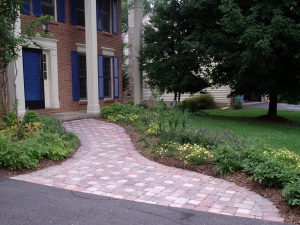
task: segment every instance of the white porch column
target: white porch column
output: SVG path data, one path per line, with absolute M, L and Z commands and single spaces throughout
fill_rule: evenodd
M 86 64 L 87 70 L 87 96 L 88 102 L 87 109 L 87 113 L 96 114 L 100 113 L 100 109 L 98 93 L 98 71 L 97 48 L 98 50 L 97 43 L 97 28 L 96 5 L 96 0 L 85 0 L 85 24 L 86 46 L 86 60 L 87 66 Z
M 19 53 L 19 56 L 14 65 L 13 68 L 15 70 L 13 73 L 14 76 L 12 80 L 12 85 L 14 81 L 14 77 L 16 76 L 15 82 L 16 86 L 9 90 L 12 92 L 16 91 L 16 95 L 15 98 L 18 102 L 17 111 L 18 109 L 18 116 L 21 116 L 25 114 L 26 113 L 25 102 L 24 80 L 23 64 L 22 50 L 22 48 Z M 18 36 L 19 33 L 21 33 L 21 24 L 20 17 L 16 22 L 16 26 L 15 32 Z M 16 88 L 16 90 L 13 89 Z
M 134 37 L 133 41 L 134 57 L 133 61 L 134 61 L 133 69 L 134 83 L 134 104 L 138 104 L 142 102 L 143 100 L 143 82 L 142 73 L 139 69 L 139 60 L 138 62 L 139 51 L 142 45 L 141 34 L 142 27 L 143 11 L 143 1 L 141 0 L 134 0 Z
M 60 108 L 59 94 L 58 81 L 58 64 L 57 49 L 50 51 L 51 65 L 51 73 L 52 77 L 51 80 L 52 86 L 51 84 L 52 90 L 51 94 L 52 96 L 52 108 Z

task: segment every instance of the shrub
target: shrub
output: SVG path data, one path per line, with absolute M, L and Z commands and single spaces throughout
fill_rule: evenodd
M 61 135 L 66 133 L 66 132 L 63 126 L 62 127 L 62 123 L 58 117 L 52 115 L 42 116 L 40 114 L 39 119 L 42 124 L 44 124 L 43 129 L 44 132 L 49 133 L 59 133 Z
M 215 167 L 216 171 L 222 175 L 227 175 L 236 171 L 242 168 L 241 164 L 241 160 L 242 158 L 241 154 L 237 149 L 227 145 L 222 145 L 217 147 L 217 148 L 213 150 L 213 163 Z
M 59 135 L 59 133 L 43 133 L 40 138 L 42 143 L 44 143 L 44 151 L 46 156 L 52 160 L 61 160 L 67 157 L 74 149 L 78 143 L 78 141 L 75 135 L 71 133 L 62 135 Z
M 108 118 L 108 116 L 113 114 L 114 112 L 113 108 L 110 106 L 105 106 L 107 107 L 103 107 L 101 110 L 100 117 L 104 118 Z
M 147 104 L 145 103 L 141 103 L 136 106 L 138 107 L 146 109 L 149 108 Z
M 211 153 L 204 148 L 196 144 L 192 144 L 188 143 L 186 144 L 180 145 L 178 148 L 178 153 L 180 157 L 184 162 L 185 164 L 189 164 L 189 163 L 193 164 L 200 165 L 204 164 L 207 160 L 211 159 L 212 157 Z
M 158 158 L 169 157 L 175 156 L 177 153 L 177 149 L 179 145 L 177 142 L 169 141 L 167 142 L 159 145 L 153 148 L 154 157 Z
M 159 134 L 159 125 L 157 123 L 153 122 L 151 122 L 148 127 L 147 131 L 146 132 L 147 135 L 151 136 L 155 136 Z
M 289 204 L 293 206 L 300 206 L 300 180 L 299 176 L 297 177 L 286 184 L 282 190 L 283 197 L 284 196 L 285 196 Z
M 39 116 L 38 119 L 42 122 L 32 122 L 15 125 L 0 132 L 0 165 L 12 170 L 24 168 L 35 168 L 42 157 L 47 156 L 53 160 L 59 160 L 65 158 L 79 143 L 79 139 L 74 134 L 66 132 L 62 127 L 59 120 L 53 116 Z M 22 139 L 16 139 L 15 136 L 21 129 L 24 134 Z
M 182 110 L 187 110 L 192 113 L 196 112 L 202 109 L 210 109 L 215 108 L 216 105 L 214 101 L 214 97 L 209 93 L 205 94 L 202 94 L 198 96 L 193 97 L 186 99 L 179 104 L 179 108 L 184 109 Z
M 38 141 L 38 138 L 31 138 L 21 140 L 17 141 L 14 141 L 6 135 L 0 134 L 0 166 L 6 167 L 11 170 L 19 169 L 24 168 L 33 168 L 37 167 L 39 160 L 43 157 L 42 147 L 42 143 Z M 38 137 L 39 134 L 36 134 L 36 137 Z
M 29 123 L 40 122 L 40 118 L 38 114 L 35 112 L 31 110 L 27 110 L 23 118 L 22 123 Z
M 125 104 L 127 105 L 134 106 L 134 102 L 132 99 L 130 100 Z

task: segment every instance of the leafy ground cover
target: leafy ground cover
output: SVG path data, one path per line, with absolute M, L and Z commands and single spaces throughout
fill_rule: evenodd
M 21 121 L 12 113 L 3 117 L 0 126 L 0 163 L 1 175 L 5 177 L 8 171 L 29 169 L 30 170 L 47 166 L 48 165 L 53 165 L 52 161 L 60 161 L 66 158 L 71 154 L 72 154 L 79 144 L 79 139 L 72 133 L 66 132 L 57 118 L 52 116 L 42 116 L 32 111 L 27 111 L 22 121 Z M 41 161 L 43 165 L 38 165 Z
M 292 129 L 299 133 L 299 124 L 293 113 L 283 112 L 290 119 L 280 123 L 265 122 L 258 118 L 262 112 L 254 110 L 224 111 L 212 110 L 194 114 L 202 117 L 196 117 L 176 109 L 168 110 L 161 104 L 154 110 L 146 110 L 140 107 L 135 107 L 128 105 L 115 104 L 102 110 L 102 116 L 110 122 L 120 122 L 124 125 L 129 124 L 140 134 L 135 141 L 140 143 L 141 154 L 165 164 L 190 169 L 212 175 L 226 177 L 232 177 L 236 176 L 251 180 L 251 182 L 262 187 L 266 190 L 273 189 L 272 196 L 277 196 L 276 204 L 285 210 L 285 214 L 293 215 L 287 221 L 300 223 L 299 215 L 300 195 L 300 157 L 297 152 L 297 144 L 288 145 L 284 144 L 297 141 L 296 135 L 291 138 L 287 137 L 287 142 L 274 142 L 263 137 L 268 134 L 272 139 L 276 138 L 280 141 L 280 135 L 285 136 L 291 135 L 284 133 L 285 129 Z M 248 111 L 251 117 L 246 117 Z M 219 115 L 223 112 L 227 115 Z M 276 132 L 281 132 L 279 136 Z

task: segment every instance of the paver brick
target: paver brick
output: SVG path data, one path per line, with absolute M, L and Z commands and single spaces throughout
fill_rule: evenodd
M 132 201 L 191 209 L 201 211 L 215 213 L 283 222 L 283 218 L 279 215 L 278 210 L 270 201 L 242 187 L 237 186 L 233 183 L 194 172 L 176 168 L 168 167 L 149 160 L 142 156 L 136 151 L 124 129 L 117 125 L 93 119 L 84 119 L 75 121 L 66 122 L 63 124 L 66 130 L 76 133 L 81 140 L 81 146 L 72 158 L 59 165 L 25 175 L 20 175 L 12 178 L 15 179 L 76 191 Z

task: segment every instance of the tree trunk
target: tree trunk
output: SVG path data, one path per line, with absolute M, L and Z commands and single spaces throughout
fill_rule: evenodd
M 177 100 L 177 92 L 175 92 L 174 95 L 174 100 L 178 101 Z
M 178 102 L 180 102 L 181 93 L 179 91 L 178 98 Z
M 277 116 L 277 101 L 278 95 L 276 94 L 270 94 L 269 99 L 270 99 L 268 113 L 267 115 L 270 117 L 274 117 Z

